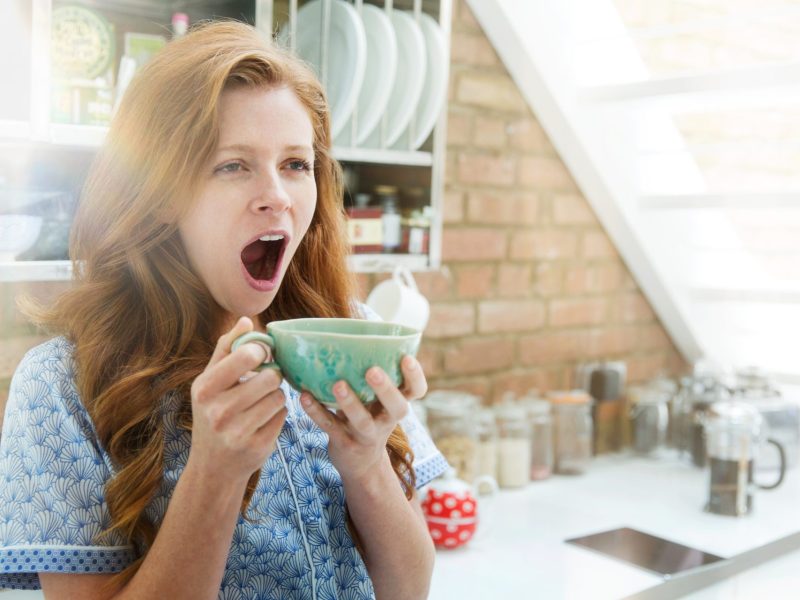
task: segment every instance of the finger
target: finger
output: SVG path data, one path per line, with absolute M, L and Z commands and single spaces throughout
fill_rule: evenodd
M 276 414 L 259 429 L 254 434 L 252 438 L 253 444 L 257 447 L 267 447 L 274 448 L 278 437 L 287 417 L 288 412 L 285 406 L 278 410 Z
M 424 397 L 428 390 L 427 380 L 420 364 L 415 357 L 406 354 L 401 362 L 401 370 L 403 374 L 403 384 L 401 387 L 401 391 L 408 400 L 420 399 Z
M 366 381 L 375 392 L 381 405 L 383 406 L 385 413 L 378 415 L 375 420 L 392 426 L 405 416 L 408 410 L 408 401 L 401 391 L 395 386 L 385 372 L 380 367 L 374 366 L 367 370 Z
M 351 432 L 361 437 L 372 438 L 376 432 L 376 424 L 372 415 L 364 405 L 346 381 L 342 381 L 335 382 L 333 389 L 339 409 L 335 415 L 341 420 L 349 423 Z
M 320 428 L 324 432 L 328 434 L 331 439 L 340 438 L 346 435 L 345 425 L 336 419 L 334 415 L 308 392 L 303 392 L 300 397 L 300 402 L 304 410 L 309 416 Z
M 230 389 L 226 394 L 224 402 L 238 413 L 245 411 L 268 394 L 279 390 L 283 378 L 280 371 L 272 369 L 266 369 L 256 373 L 252 377 Z
M 250 436 L 268 423 L 279 411 L 285 407 L 285 396 L 282 390 L 278 389 L 273 391 L 258 399 L 251 407 L 244 411 L 237 414 L 235 418 L 231 421 L 231 429 L 238 432 L 243 437 Z
M 192 386 L 192 395 L 200 402 L 209 401 L 221 392 L 228 390 L 239 383 L 242 376 L 246 373 L 252 371 L 266 359 L 266 353 L 260 345 L 254 344 L 245 344 L 232 353 L 229 354 L 213 365 L 209 367 L 197 377 Z
M 241 317 L 235 324 L 233 328 L 219 338 L 209 363 L 209 365 L 215 364 L 231 353 L 230 349 L 234 340 L 238 337 L 253 330 L 254 328 L 252 320 L 247 317 Z

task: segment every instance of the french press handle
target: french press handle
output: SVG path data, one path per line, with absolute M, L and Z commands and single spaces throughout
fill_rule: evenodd
M 767 485 L 757 484 L 758 487 L 763 490 L 771 490 L 777 488 L 784 480 L 786 468 L 786 456 L 784 447 L 779 442 L 769 437 L 766 442 L 775 446 L 778 451 L 780 461 L 780 465 L 778 478 L 772 485 Z

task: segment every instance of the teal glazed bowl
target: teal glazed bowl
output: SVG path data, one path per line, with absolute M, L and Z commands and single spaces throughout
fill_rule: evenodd
M 338 381 L 345 380 L 364 404 L 373 403 L 377 397 L 365 379 L 366 371 L 373 366 L 379 366 L 385 371 L 395 386 L 399 387 L 403 381 L 399 363 L 404 355 L 416 356 L 422 335 L 420 331 L 406 326 L 385 322 L 343 318 L 307 318 L 270 322 L 267 327 L 267 333 L 251 332 L 237 338 L 233 343 L 232 351 L 245 343 L 260 343 L 270 348 L 273 361 L 264 363 L 258 369 L 279 368 L 284 376 L 295 389 L 308 391 L 324 405 L 338 407 L 332 387 Z

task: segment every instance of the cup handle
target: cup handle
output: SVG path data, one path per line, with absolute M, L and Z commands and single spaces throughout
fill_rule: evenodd
M 418 292 L 418 288 L 411 272 L 407 267 L 398 264 L 393 271 L 393 279 L 400 284 L 410 288 L 413 290 Z
M 765 490 L 769 490 L 777 488 L 783 482 L 786 469 L 786 457 L 784 448 L 779 442 L 769 437 L 766 442 L 775 446 L 778 450 L 780 462 L 780 468 L 777 481 L 770 485 L 757 484 L 760 489 Z
M 263 346 L 267 351 L 267 361 L 256 367 L 257 371 L 268 369 L 280 370 L 280 366 L 274 360 L 274 355 L 275 345 L 274 340 L 270 334 L 253 331 L 242 335 L 235 339 L 231 347 L 232 352 L 244 344 L 249 343 L 255 343 Z

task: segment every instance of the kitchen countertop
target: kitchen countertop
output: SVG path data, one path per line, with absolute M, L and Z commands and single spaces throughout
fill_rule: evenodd
M 517 490 L 503 490 L 494 501 L 494 507 L 483 504 L 487 531 L 478 535 L 466 548 L 438 551 L 430 598 L 434 600 L 502 598 L 583 599 L 659 598 L 686 597 L 687 589 L 677 592 L 678 575 L 670 581 L 656 574 L 588 550 L 563 543 L 566 539 L 626 526 L 728 558 L 745 553 L 744 557 L 758 556 L 761 549 L 773 543 L 783 554 L 800 547 L 800 536 L 781 543 L 777 541 L 800 531 L 800 475 L 790 469 L 782 486 L 774 491 L 757 491 L 752 515 L 736 518 L 710 514 L 702 511 L 707 495 L 708 471 L 693 467 L 668 451 L 656 458 L 615 455 L 596 458 L 584 476 L 555 476 Z M 793 578 L 794 597 L 800 587 L 800 553 L 779 560 L 788 565 L 785 576 Z M 749 585 L 741 582 L 776 569 L 769 563 L 735 576 L 738 587 Z M 724 570 L 726 577 L 759 561 L 732 560 Z M 699 600 L 726 585 L 724 581 L 692 596 L 693 600 Z M 774 472 L 756 474 L 758 480 L 773 481 Z M 708 599 L 724 597 L 710 594 Z
M 485 600 L 489 598 L 560 600 L 618 600 L 628 597 L 646 599 L 687 598 L 693 600 L 735 600 L 796 598 L 800 587 L 800 549 L 800 535 L 783 544 L 777 541 L 800 531 L 800 471 L 790 470 L 780 489 L 756 492 L 753 514 L 735 519 L 702 512 L 707 493 L 707 471 L 695 468 L 667 452 L 657 458 L 643 458 L 621 455 L 596 458 L 585 475 L 577 476 L 555 476 L 517 490 L 502 490 L 494 500 L 481 504 L 487 527 L 467 547 L 437 553 L 430 600 Z M 747 556 L 773 544 L 784 555 L 737 574 L 743 567 L 734 559 L 727 564 L 726 579 L 687 596 L 688 590 L 673 587 L 681 582 L 678 575 L 671 580 L 588 550 L 567 544 L 563 540 L 623 526 L 628 526 L 723 557 Z M 40 592 L 0 592 L 0 600 L 31 600 L 43 598 Z M 763 478 L 770 482 L 774 473 L 763 473 Z

